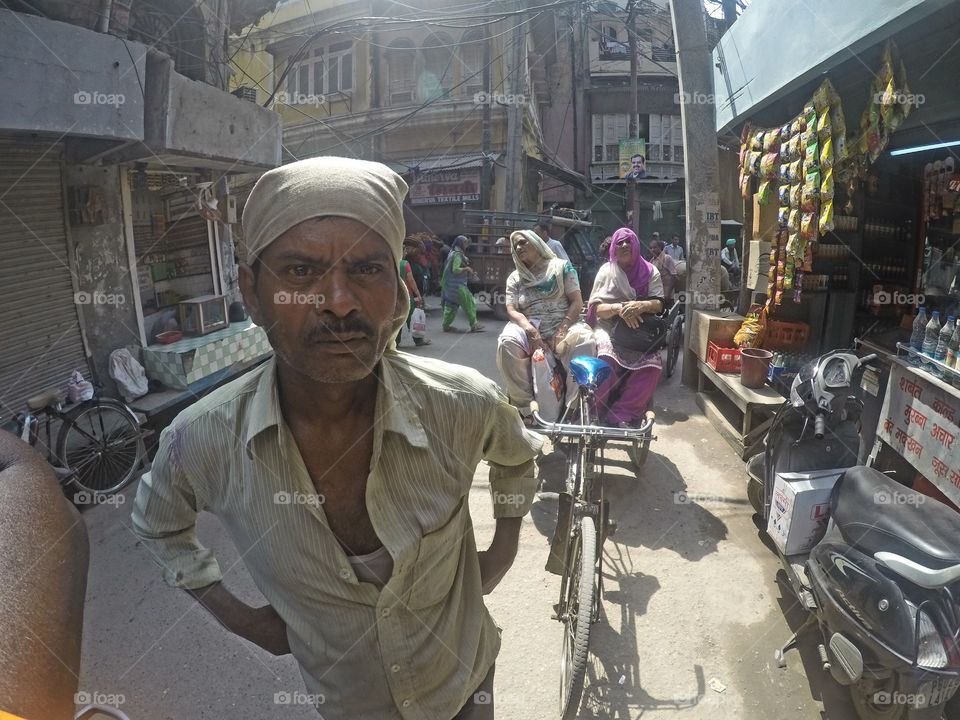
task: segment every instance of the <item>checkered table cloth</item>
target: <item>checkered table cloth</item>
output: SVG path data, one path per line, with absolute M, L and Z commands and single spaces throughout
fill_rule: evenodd
M 187 389 L 189 384 L 236 363 L 252 360 L 271 351 L 266 334 L 262 328 L 247 320 L 203 336 L 189 337 L 168 345 L 154 344 L 143 349 L 144 366 L 147 376 L 172 389 Z

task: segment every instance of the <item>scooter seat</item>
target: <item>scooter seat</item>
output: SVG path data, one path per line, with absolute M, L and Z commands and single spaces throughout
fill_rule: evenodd
M 609 366 L 604 360 L 590 356 L 576 356 L 570 360 L 570 369 L 576 382 L 580 385 L 589 386 L 597 386 L 601 384 L 609 377 L 611 370 Z
M 878 552 L 894 553 L 930 569 L 945 569 L 960 564 L 960 514 L 938 501 L 908 488 L 882 473 L 864 466 L 858 466 L 847 470 L 834 487 L 831 499 L 831 517 L 845 541 L 866 554 L 873 556 Z

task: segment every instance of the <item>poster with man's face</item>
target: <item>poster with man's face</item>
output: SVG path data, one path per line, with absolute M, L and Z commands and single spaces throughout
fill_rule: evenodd
M 642 179 L 646 177 L 646 151 L 644 139 L 620 139 L 619 144 L 619 177 L 626 179 Z

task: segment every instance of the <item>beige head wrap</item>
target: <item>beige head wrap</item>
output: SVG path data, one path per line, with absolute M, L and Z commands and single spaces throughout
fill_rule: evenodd
M 273 169 L 262 175 L 252 190 L 243 212 L 242 223 L 247 254 L 246 260 L 249 264 L 283 233 L 301 222 L 315 217 L 336 216 L 354 219 L 372 229 L 386 240 L 397 263 L 401 260 L 404 234 L 403 201 L 409 187 L 400 176 L 381 163 L 329 156 L 302 160 Z

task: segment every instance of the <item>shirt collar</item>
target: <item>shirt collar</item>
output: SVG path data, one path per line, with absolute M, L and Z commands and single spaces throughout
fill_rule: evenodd
M 419 447 L 428 447 L 428 438 L 419 417 L 420 406 L 412 396 L 409 387 L 400 380 L 394 364 L 399 356 L 396 352 L 387 351 L 378 366 L 379 384 L 374 417 L 383 424 L 383 429 L 401 435 L 412 445 Z M 251 402 L 244 440 L 247 447 L 253 438 L 268 428 L 280 425 L 282 419 L 276 379 L 276 361 L 274 356 L 265 363 Z

